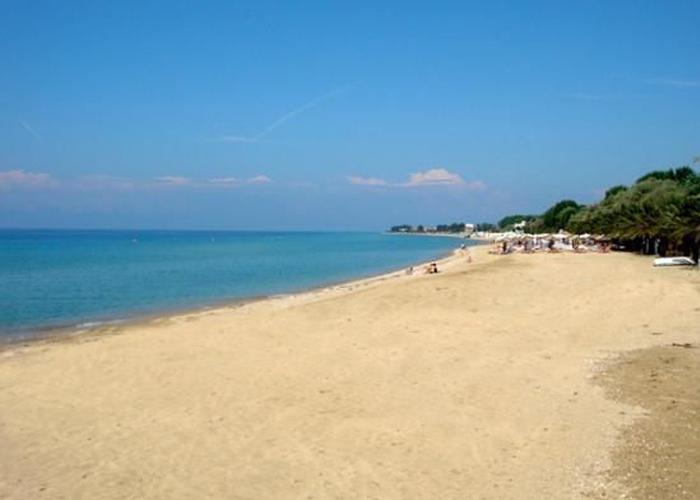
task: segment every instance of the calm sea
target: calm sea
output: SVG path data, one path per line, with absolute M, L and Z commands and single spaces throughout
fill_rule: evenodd
M 462 241 L 453 238 L 386 235 L 371 233 L 164 231 L 0 230 L 0 339 L 30 335 L 47 329 L 90 324 L 182 308 L 194 308 L 223 301 L 299 291 L 308 288 L 385 272 L 437 257 L 457 247 Z

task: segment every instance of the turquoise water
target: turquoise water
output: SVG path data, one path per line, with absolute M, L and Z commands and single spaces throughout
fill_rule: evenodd
M 322 285 L 384 272 L 435 258 L 459 246 L 462 241 L 451 238 L 389 235 L 374 233 L 230 232 L 196 231 L 112 231 L 0 230 L 0 338 L 23 336 L 50 328 L 57 328 L 118 319 L 182 308 L 193 308 L 224 301 L 291 292 Z

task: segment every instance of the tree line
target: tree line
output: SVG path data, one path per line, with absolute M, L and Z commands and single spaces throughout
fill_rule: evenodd
M 390 232 L 401 232 L 422 233 L 429 232 L 452 233 L 461 233 L 465 231 L 466 227 L 466 223 L 454 223 L 450 224 L 440 224 L 434 227 L 428 228 L 422 225 L 413 226 L 406 224 L 398 225 L 390 227 Z
M 530 233 L 556 232 L 562 229 L 575 233 L 605 234 L 621 245 L 632 250 L 664 255 L 670 250 L 692 256 L 697 262 L 700 244 L 700 175 L 687 165 L 676 169 L 653 171 L 641 177 L 632 186 L 618 185 L 607 190 L 602 200 L 587 206 L 568 199 L 559 201 L 540 215 L 513 215 L 505 217 L 498 224 L 501 230 L 513 229 L 514 224 L 525 221 L 524 231 Z
M 439 224 L 433 227 L 420 225 L 414 226 L 406 224 L 391 226 L 389 231 L 394 233 L 398 232 L 409 233 L 424 233 L 428 232 L 449 233 L 464 233 L 467 229 L 467 224 L 461 222 L 459 223 L 455 222 L 450 224 Z M 497 231 L 499 227 L 495 224 L 489 223 L 480 223 L 473 226 L 474 231 L 488 232 L 489 231 Z M 471 232 L 472 228 L 470 224 L 469 228 Z

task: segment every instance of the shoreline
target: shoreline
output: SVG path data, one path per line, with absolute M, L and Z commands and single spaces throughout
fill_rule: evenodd
M 84 337 L 93 338 L 109 333 L 116 333 L 127 328 L 146 325 L 183 316 L 209 313 L 213 311 L 239 308 L 250 304 L 276 300 L 302 297 L 308 295 L 315 295 L 343 288 L 352 288 L 403 276 L 407 266 L 375 274 L 371 274 L 346 280 L 333 281 L 299 289 L 286 293 L 243 297 L 235 299 L 221 299 L 198 306 L 160 309 L 149 313 L 124 314 L 101 320 L 88 320 L 65 326 L 53 326 L 28 329 L 26 334 L 11 333 L 5 336 L 0 336 L 0 354 L 18 346 L 27 347 L 35 343 L 55 343 L 63 340 L 70 341 L 79 340 Z M 436 258 L 410 265 L 408 267 L 421 268 L 432 262 L 436 262 L 440 268 L 449 263 L 455 258 L 459 257 L 459 248 L 439 254 Z M 475 240 L 474 244 L 467 247 L 472 249 L 484 243 Z
M 612 498 L 635 491 L 638 478 L 650 492 L 654 477 L 636 477 L 638 467 L 670 467 L 686 491 L 697 493 L 698 483 L 685 483 L 697 462 L 692 454 L 679 463 L 669 454 L 660 463 L 628 446 L 651 438 L 659 426 L 680 440 L 694 421 L 686 386 L 680 393 L 677 386 L 700 371 L 684 354 L 697 356 L 700 275 L 685 270 L 653 268 L 649 258 L 626 254 L 488 254 L 488 246 L 470 247 L 473 263 L 458 255 L 441 261 L 442 272 L 435 275 L 392 273 L 297 294 L 256 301 L 240 306 L 186 313 L 106 331 L 102 335 L 76 336 L 73 342 L 33 343 L 0 356 L 0 435 L 6 448 L 0 459 L 0 495 L 9 499 L 31 498 L 39 490 L 49 497 L 268 498 L 465 498 Z M 649 380 L 650 368 L 661 374 L 674 365 L 690 371 L 673 379 Z M 689 419 L 677 423 L 673 398 Z M 649 353 L 638 365 L 628 363 L 637 353 Z M 657 395 L 652 402 L 645 397 L 651 382 Z

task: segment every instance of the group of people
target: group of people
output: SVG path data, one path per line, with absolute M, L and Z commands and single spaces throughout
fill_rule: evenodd
M 466 244 L 461 244 L 458 250 L 454 250 L 456 255 L 466 255 L 467 262 L 472 263 L 472 257 Z M 437 262 L 432 262 L 424 266 L 423 270 L 425 274 L 437 274 L 440 272 L 438 268 Z M 406 269 L 406 275 L 413 275 L 415 271 L 414 267 L 412 266 Z
M 427 274 L 435 274 L 439 273 L 438 267 L 436 262 L 431 262 L 424 267 L 424 273 Z M 406 270 L 406 274 L 409 275 L 413 275 L 414 273 L 414 267 L 412 266 Z
M 610 251 L 610 244 L 606 241 L 595 241 L 591 240 L 583 241 L 577 238 L 573 238 L 569 240 L 555 240 L 554 238 L 542 239 L 537 239 L 524 238 L 520 239 L 505 240 L 501 241 L 493 248 L 488 253 L 502 255 L 518 252 L 521 253 L 532 253 L 542 251 L 550 253 L 558 253 L 564 251 L 569 251 L 577 253 L 595 252 L 606 253 Z

